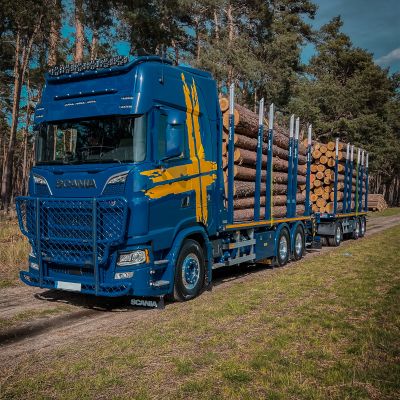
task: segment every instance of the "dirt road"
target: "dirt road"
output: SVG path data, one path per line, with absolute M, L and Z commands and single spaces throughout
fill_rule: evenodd
M 120 327 L 150 316 L 150 313 L 157 313 L 163 311 L 147 309 L 134 309 L 129 306 L 127 299 L 99 299 L 94 297 L 78 294 L 36 289 L 24 286 L 0 290 L 0 321 L 4 321 L 0 326 L 0 365 L 18 365 L 18 359 L 28 353 L 52 351 L 65 344 L 103 334 L 111 333 Z M 222 290 L 235 282 L 239 282 L 258 276 L 266 276 L 275 273 L 276 269 L 263 266 L 252 266 L 216 272 L 214 278 L 214 290 Z M 380 217 L 372 219 L 368 222 L 367 236 L 371 235 L 400 224 L 400 215 L 389 217 Z M 329 252 L 334 248 L 324 247 L 320 250 L 309 252 L 305 258 L 306 260 L 319 254 Z M 167 304 L 167 307 L 180 307 L 179 303 Z M 346 241 L 340 248 L 346 249 Z M 206 296 L 211 295 L 206 292 L 201 295 Z M 286 268 L 295 265 L 291 262 Z

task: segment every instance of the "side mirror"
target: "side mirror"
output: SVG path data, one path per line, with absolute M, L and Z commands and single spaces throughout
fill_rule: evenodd
M 184 120 L 184 114 L 179 112 L 173 112 L 169 113 L 166 131 L 166 151 L 165 158 L 167 159 L 171 158 L 178 157 L 182 154 L 183 150 Z

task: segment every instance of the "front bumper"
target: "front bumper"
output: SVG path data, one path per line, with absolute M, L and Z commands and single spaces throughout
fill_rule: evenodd
M 98 296 L 114 297 L 125 296 L 131 294 L 132 284 L 126 282 L 122 282 L 119 284 L 112 284 L 100 283 L 96 292 L 96 285 L 89 283 L 81 283 L 81 290 L 79 290 L 80 293 L 97 295 Z M 26 284 L 30 286 L 39 287 L 49 289 L 57 289 L 56 285 L 57 281 L 55 278 L 45 277 L 42 280 L 42 285 L 40 282 L 40 277 L 35 275 L 30 272 L 26 271 L 20 271 L 20 279 Z

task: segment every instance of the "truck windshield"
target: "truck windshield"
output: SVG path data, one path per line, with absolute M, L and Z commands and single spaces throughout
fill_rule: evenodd
M 38 165 L 49 164 L 105 163 L 114 162 L 120 163 L 139 162 L 145 160 L 146 150 L 146 115 L 134 117 L 119 117 L 97 118 L 73 121 L 66 121 L 41 124 L 37 137 L 36 148 L 36 161 Z

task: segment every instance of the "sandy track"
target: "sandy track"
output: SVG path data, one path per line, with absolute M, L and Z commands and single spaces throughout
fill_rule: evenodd
M 21 323 L 15 327 L 0 331 L 0 365 L 14 363 L 27 353 L 53 351 L 69 342 L 80 341 L 102 334 L 110 333 L 114 330 L 155 313 L 163 311 L 144 309 L 134 309 L 128 305 L 127 299 L 98 299 L 93 296 L 45 290 L 23 286 L 12 288 L 0 291 L 0 317 L 6 318 L 27 311 L 39 311 L 56 307 L 63 304 L 68 304 L 71 309 L 53 317 L 37 318 L 31 321 Z M 215 273 L 213 290 L 222 290 L 236 282 L 240 282 L 261 275 L 267 276 L 273 272 L 272 268 L 255 266 L 237 268 L 233 271 L 228 269 Z M 367 237 L 371 235 L 400 224 L 400 215 L 391 217 L 382 217 L 371 219 L 368 223 Z M 313 250 L 307 254 L 306 259 L 331 251 L 335 248 L 323 247 L 320 251 Z M 180 307 L 179 303 L 166 305 L 168 307 Z M 353 241 L 343 242 L 341 248 L 346 248 L 347 244 Z

